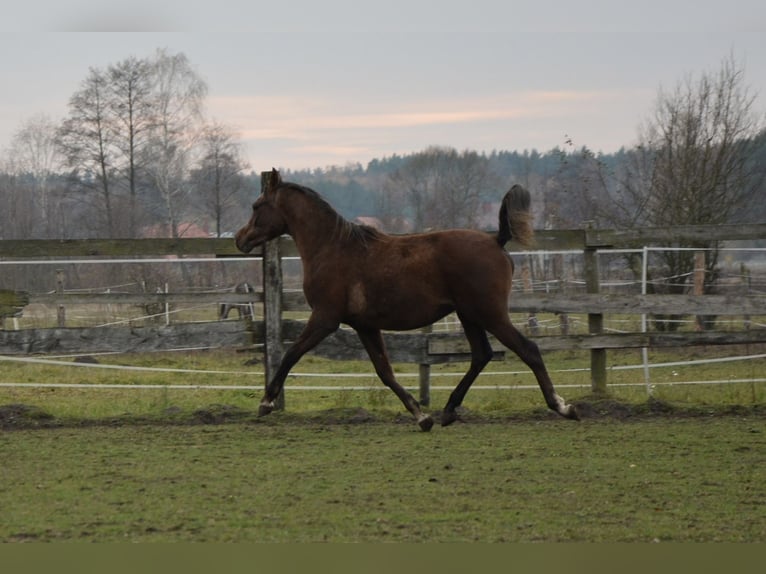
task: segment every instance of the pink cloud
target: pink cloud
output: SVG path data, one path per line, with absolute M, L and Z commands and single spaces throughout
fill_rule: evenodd
M 209 106 L 216 117 L 238 127 L 246 139 L 298 138 L 304 140 L 307 132 L 318 130 L 335 130 L 384 129 L 457 124 L 559 115 L 565 111 L 560 106 L 582 105 L 609 97 L 606 93 L 565 91 L 567 92 L 529 92 L 503 97 L 384 104 L 373 110 L 356 111 L 340 101 L 336 102 L 295 98 L 257 97 L 224 97 L 212 98 Z

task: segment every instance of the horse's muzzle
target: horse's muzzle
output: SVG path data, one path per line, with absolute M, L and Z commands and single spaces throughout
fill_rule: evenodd
M 246 253 L 250 252 L 257 246 L 257 242 L 248 237 L 248 228 L 242 228 L 236 233 L 235 238 L 235 243 L 237 247 L 241 252 Z

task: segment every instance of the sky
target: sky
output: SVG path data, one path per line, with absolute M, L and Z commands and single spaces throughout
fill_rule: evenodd
M 131 56 L 147 57 L 159 48 L 184 53 L 208 86 L 207 117 L 228 125 L 241 139 L 245 156 L 253 170 L 322 168 L 367 162 L 372 159 L 417 152 L 433 145 L 480 151 L 550 149 L 572 145 L 609 153 L 635 144 L 640 124 L 650 116 L 660 89 L 671 90 L 684 78 L 718 70 L 730 56 L 743 68 L 759 114 L 766 112 L 766 3 L 761 0 L 633 0 L 513 0 L 297 0 L 219 0 L 203 2 L 196 0 L 134 0 L 117 5 L 93 0 L 28 0 L 5 6 L 0 33 L 0 156 L 25 120 L 42 113 L 57 121 L 67 116 L 68 101 L 92 68 L 104 68 Z

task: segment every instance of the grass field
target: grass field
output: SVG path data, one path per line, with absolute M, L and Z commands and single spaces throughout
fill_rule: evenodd
M 244 367 L 241 353 L 208 352 L 98 357 L 101 364 L 228 370 L 239 374 L 196 374 L 112 370 L 31 364 L 0 363 L 3 382 L 120 383 L 120 389 L 0 387 L 0 507 L 0 541 L 410 541 L 742 541 L 766 541 L 766 413 L 763 383 L 657 386 L 648 400 L 645 387 L 614 387 L 608 398 L 589 395 L 586 353 L 557 353 L 546 357 L 558 383 L 585 385 L 560 391 L 581 408 L 584 421 L 577 423 L 559 418 L 544 408 L 539 390 L 472 390 L 465 401 L 464 423 L 421 433 L 394 396 L 371 377 L 334 383 L 371 386 L 364 391 L 297 391 L 291 385 L 329 384 L 327 380 L 297 376 L 287 381 L 287 411 L 257 418 L 258 390 L 173 390 L 178 383 L 215 384 L 239 382 L 260 385 L 260 366 Z M 684 379 L 751 378 L 763 372 L 763 360 L 683 368 Z M 334 372 L 340 364 L 306 356 L 296 372 Z M 640 371 L 613 371 L 610 383 L 635 382 Z M 525 385 L 533 381 L 524 373 L 500 376 L 498 383 Z M 652 381 L 675 380 L 679 367 L 653 371 Z M 518 361 L 491 363 L 490 371 L 521 371 Z M 368 363 L 343 363 L 345 372 L 370 373 Z M 441 408 L 449 391 L 434 390 L 432 411 Z M 463 370 L 464 364 L 434 367 L 434 374 Z M 155 391 L 127 388 L 138 383 L 168 385 Z M 633 362 L 635 356 L 611 354 L 614 364 Z M 454 386 L 456 379 L 434 377 L 434 385 Z M 710 354 L 690 349 L 681 359 Z M 490 375 L 476 382 L 490 386 L 495 379 Z M 398 365 L 397 372 L 412 372 L 412 366 Z
M 766 492 L 764 485 L 766 446 L 762 418 L 754 415 L 678 418 L 599 419 L 577 423 L 557 419 L 484 421 L 421 433 L 412 425 L 362 415 L 358 409 L 342 409 L 309 416 L 283 413 L 264 419 L 248 418 L 225 424 L 122 424 L 11 431 L 0 434 L 3 469 L 0 485 L 0 541 L 495 541 L 763 541 L 766 537 Z
M 251 355 L 228 350 L 211 350 L 98 356 L 96 367 L 64 358 L 65 365 L 6 362 L 0 360 L 0 383 L 46 383 L 86 385 L 93 384 L 125 385 L 125 389 L 0 387 L 0 404 L 29 404 L 39 407 L 56 417 L 85 419 L 127 415 L 164 416 L 168 410 L 186 412 L 217 403 L 248 409 L 255 408 L 263 382 L 263 364 L 242 365 Z M 393 394 L 380 383 L 368 361 L 333 361 L 310 355 L 302 358 L 285 385 L 289 411 L 298 412 L 333 408 L 358 407 L 402 413 L 403 407 Z M 766 372 L 766 357 L 747 361 L 660 367 L 651 369 L 652 398 L 681 407 L 696 408 L 766 404 L 766 385 L 762 381 L 720 385 L 678 384 L 688 382 L 750 380 L 762 378 Z M 463 406 L 486 413 L 526 413 L 544 408 L 541 394 L 530 371 L 513 356 L 505 360 L 491 362 L 467 396 Z M 625 366 L 640 366 L 639 350 L 610 351 L 608 379 L 610 397 L 631 404 L 646 404 L 647 393 L 641 368 L 621 370 Z M 545 354 L 546 363 L 561 395 L 570 400 L 590 393 L 589 356 L 587 352 L 563 351 Z M 673 352 L 651 352 L 652 363 L 666 363 L 742 355 L 766 354 L 766 345 L 737 349 L 722 347 L 680 349 Z M 443 406 L 451 390 L 468 367 L 467 362 L 432 366 L 432 407 L 437 410 Z M 417 365 L 399 364 L 394 366 L 402 384 L 417 389 Z M 365 390 L 298 391 L 295 387 L 315 387 L 328 385 L 361 387 Z M 232 385 L 253 386 L 257 389 L 205 390 L 204 385 Z M 98 367 L 121 366 L 159 369 L 136 371 Z M 173 389 L 179 384 L 200 385 L 196 390 Z M 138 384 L 161 386 L 156 390 L 136 389 Z M 488 388 L 496 385 L 517 387 L 512 390 Z M 335 377 L 333 373 L 355 376 L 351 378 Z

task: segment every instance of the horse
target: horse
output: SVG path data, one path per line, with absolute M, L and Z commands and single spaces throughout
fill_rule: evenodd
M 252 319 L 253 315 L 253 307 L 252 303 L 229 303 L 223 302 L 219 304 L 219 320 L 224 320 L 228 318 L 229 313 L 233 310 L 237 311 L 240 319 Z M 247 282 L 243 282 L 235 285 L 231 290 L 231 292 L 239 294 L 250 294 L 255 293 L 255 289 Z
M 499 212 L 499 229 L 495 234 L 463 228 L 393 236 L 369 227 L 347 221 L 313 189 L 294 183 L 283 182 L 278 171 L 273 169 L 260 196 L 254 202 L 249 220 L 236 234 L 235 241 L 240 252 L 247 253 L 264 243 L 287 233 L 293 238 L 303 264 L 303 292 L 312 312 L 304 329 L 287 351 L 259 403 L 259 417 L 271 413 L 289 372 L 300 358 L 345 323 L 356 331 L 381 381 L 395 393 L 423 431 L 430 431 L 434 420 L 395 378 L 382 337 L 381 330 L 403 331 L 424 327 L 455 311 L 471 349 L 470 367 L 451 394 L 439 418 L 443 427 L 460 420 L 457 410 L 473 382 L 494 355 L 486 333 L 491 334 L 512 351 L 533 371 L 548 407 L 565 418 L 579 420 L 577 410 L 556 393 L 537 345 L 516 329 L 510 320 L 507 308 L 514 265 L 504 246 L 512 238 L 524 245 L 529 245 L 533 236 L 529 213 L 530 193 L 520 185 L 513 185 L 503 198 Z

